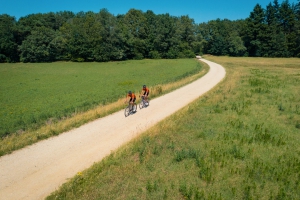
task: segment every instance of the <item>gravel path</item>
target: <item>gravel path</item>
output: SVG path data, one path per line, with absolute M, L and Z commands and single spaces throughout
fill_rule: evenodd
M 158 98 L 151 100 L 150 106 L 141 110 L 138 108 L 138 112 L 125 118 L 123 110 L 86 124 L 80 127 L 43 141 L 37 143 L 7 155 L 0 157 L 0 200 L 14 200 L 25 199 L 32 200 L 44 198 L 57 189 L 66 181 L 77 173 L 86 169 L 94 163 L 99 161 L 122 145 L 128 142 L 150 127 L 187 105 L 215 86 L 224 78 L 226 73 L 224 68 L 217 64 L 203 59 L 199 59 L 210 66 L 209 72 L 203 77 L 190 84 Z

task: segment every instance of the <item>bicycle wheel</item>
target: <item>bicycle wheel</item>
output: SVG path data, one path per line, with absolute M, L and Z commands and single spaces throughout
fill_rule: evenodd
M 144 106 L 144 102 L 142 100 L 139 104 L 139 108 L 142 109 Z
M 125 108 L 125 113 L 124 111 L 125 117 L 126 117 L 130 115 L 130 111 L 129 106 Z
M 133 106 L 132 111 L 133 113 L 137 112 L 137 106 L 136 102 Z

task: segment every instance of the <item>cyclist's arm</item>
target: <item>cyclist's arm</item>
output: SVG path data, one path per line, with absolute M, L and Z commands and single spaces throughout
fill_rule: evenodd
M 127 102 L 129 97 L 127 94 L 126 97 L 125 102 Z

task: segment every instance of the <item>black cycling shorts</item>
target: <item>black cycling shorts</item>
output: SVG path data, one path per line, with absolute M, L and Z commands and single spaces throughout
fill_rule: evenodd
M 149 94 L 150 93 L 145 91 L 143 95 L 147 95 L 148 97 Z
M 135 102 L 136 98 L 135 97 L 132 101 L 132 98 L 130 98 L 130 102 Z

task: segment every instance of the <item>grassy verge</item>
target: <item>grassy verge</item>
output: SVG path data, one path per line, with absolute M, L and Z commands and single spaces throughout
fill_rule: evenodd
M 221 64 L 226 68 L 227 74 L 226 78 L 220 85 L 180 111 L 155 126 L 136 139 L 110 155 L 101 162 L 95 164 L 89 169 L 78 174 L 46 199 L 214 199 L 300 199 L 300 193 L 300 124 L 300 64 L 300 59 L 233 58 L 225 57 L 207 57 L 207 59 Z
M 86 111 L 78 111 L 71 113 L 68 117 L 64 117 L 58 120 L 57 118 L 52 118 L 48 119 L 46 123 L 38 128 L 25 130 L 20 133 L 11 134 L 8 136 L 1 138 L 0 143 L 0 156 L 7 154 L 13 151 L 47 138 L 54 136 L 66 131 L 84 124 L 88 122 L 107 115 L 124 108 L 124 99 L 119 98 L 113 102 L 105 104 L 101 104 L 90 109 Z M 180 72 L 181 69 L 173 75 L 167 75 L 170 76 L 169 81 L 163 80 L 165 76 L 161 75 L 160 82 L 163 82 L 163 84 L 158 84 L 155 79 L 150 82 L 154 85 L 150 86 L 151 98 L 153 98 L 169 92 L 194 80 L 206 74 L 208 70 L 208 65 L 202 64 L 196 70 L 182 71 Z M 183 66 L 187 61 L 192 69 L 196 62 L 200 63 L 191 59 L 187 60 L 184 59 L 179 61 L 162 61 L 164 62 L 158 66 L 166 65 L 167 68 L 176 63 L 173 62 L 177 62 L 177 66 Z M 137 93 L 143 83 L 140 81 L 138 85 L 131 86 Z M 156 75 L 154 74 L 150 75 L 146 77 L 150 78 Z M 171 73 L 169 72 L 173 71 L 169 69 L 169 70 L 165 72 Z M 149 68 L 153 67 L 153 63 Z M 174 70 L 177 68 L 176 67 L 172 69 Z M 148 63 L 143 63 L 146 65 Z M 144 70 L 141 71 L 144 73 Z M 111 81 L 112 83 L 115 81 Z
M 167 60 L 162 59 L 158 60 L 147 60 L 116 62 L 98 63 L 77 63 L 67 62 L 45 63 L 19 63 L 15 64 L 9 63 L 1 64 L 0 71 L 0 87 L 1 91 L 0 102 L 0 138 L 15 132 L 21 133 L 29 129 L 36 129 L 45 124 L 60 120 L 75 113 L 86 111 L 93 108 L 98 105 L 106 105 L 116 101 L 121 97 L 124 97 L 128 90 L 136 91 L 140 89 L 143 84 L 150 86 L 154 86 L 174 82 L 200 71 L 202 66 L 194 59 L 185 59 Z

